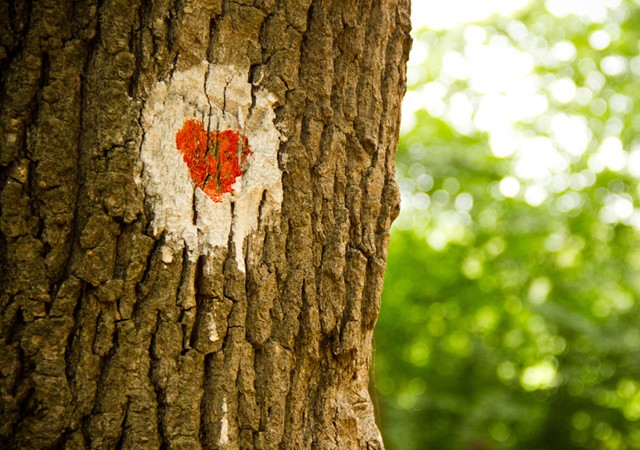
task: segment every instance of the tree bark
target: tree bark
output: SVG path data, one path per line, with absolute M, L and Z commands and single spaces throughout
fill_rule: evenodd
M 367 449 L 383 447 L 367 390 L 372 332 L 378 313 L 389 228 L 399 208 L 398 189 L 393 178 L 401 99 L 405 88 L 405 64 L 410 46 L 409 0 L 315 0 L 0 1 L 1 236 L 0 241 L 0 448 L 146 448 Z M 211 158 L 208 167 L 187 161 L 188 146 L 197 158 Z M 222 158 L 224 136 L 235 136 L 227 161 Z

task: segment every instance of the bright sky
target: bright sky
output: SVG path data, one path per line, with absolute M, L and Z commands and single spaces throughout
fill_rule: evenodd
M 448 0 L 444 1 L 438 0 L 413 0 L 412 5 L 412 19 L 413 27 L 418 28 L 424 25 L 432 29 L 446 29 L 462 23 L 476 22 L 487 18 L 496 13 L 507 15 L 511 14 L 528 4 L 531 0 Z
M 483 20 L 494 14 L 509 15 L 528 5 L 531 0 L 412 0 L 412 22 L 414 27 L 427 26 L 432 29 L 443 29 L 450 28 L 458 24 L 475 22 Z M 603 22 L 606 18 L 610 9 L 620 5 L 621 0 L 546 0 L 545 5 L 548 11 L 559 18 L 572 14 L 576 14 L 591 22 Z

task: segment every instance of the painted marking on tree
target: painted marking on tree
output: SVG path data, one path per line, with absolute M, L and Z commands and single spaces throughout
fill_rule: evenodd
M 215 342 L 216 341 L 220 338 L 218 333 L 214 315 L 208 311 L 207 316 L 207 331 L 209 332 L 208 337 L 211 342 Z
M 211 132 L 204 129 L 203 123 L 198 120 L 188 119 L 176 135 L 176 145 L 189 169 L 190 176 L 195 185 L 203 191 L 215 202 L 221 202 L 224 194 L 233 193 L 233 187 L 236 182 L 237 177 L 241 176 L 247 164 L 247 157 L 252 154 L 247 138 L 234 130 L 216 130 Z
M 218 444 L 221 446 L 226 446 L 229 441 L 229 427 L 228 412 L 228 408 L 226 398 L 226 396 L 223 396 L 222 411 L 222 415 L 220 434 Z
M 223 65 L 213 65 L 204 61 L 186 71 L 174 73 L 169 81 L 157 83 L 145 103 L 142 120 L 144 135 L 141 151 L 142 175 L 139 182 L 143 184 L 151 210 L 151 232 L 157 238 L 164 232 L 167 245 L 177 253 L 186 246 L 190 260 L 195 261 L 199 255 L 209 254 L 228 247 L 231 235 L 238 270 L 245 271 L 244 240 L 262 223 L 279 218 L 282 199 L 282 174 L 278 165 L 278 153 L 281 137 L 275 126 L 274 95 L 249 83 L 249 69 Z

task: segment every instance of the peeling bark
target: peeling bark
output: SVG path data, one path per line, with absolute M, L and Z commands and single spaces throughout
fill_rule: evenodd
M 409 50 L 409 0 L 313 0 L 7 1 L 0 1 L 0 375 L 0 448 L 82 448 L 383 449 L 367 388 L 373 326 L 377 318 L 390 224 L 397 214 L 400 194 L 393 178 L 401 99 L 405 88 L 405 65 Z M 178 106 L 168 94 L 160 107 L 151 105 L 159 86 L 174 87 L 180 74 L 204 67 L 193 110 L 180 106 L 185 115 L 203 113 L 208 133 L 220 128 L 221 117 L 232 126 L 251 128 L 251 120 L 273 127 L 276 142 L 247 132 L 254 159 L 232 194 L 217 206 L 192 183 L 188 191 L 170 193 L 189 210 L 184 229 L 164 218 L 159 197 L 166 194 L 153 188 L 158 176 L 142 163 L 145 146 L 150 145 L 156 115 Z M 260 150 L 273 150 L 275 177 L 265 189 L 259 189 Z M 169 125 L 161 149 L 175 149 L 175 132 Z M 189 173 L 179 160 L 163 173 Z M 235 78 L 218 79 L 219 68 L 231 67 Z M 207 100 L 207 112 L 198 104 L 201 95 Z

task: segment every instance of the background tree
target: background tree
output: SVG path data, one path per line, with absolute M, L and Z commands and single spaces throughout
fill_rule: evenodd
M 640 174 L 638 29 L 640 10 L 636 1 L 577 2 L 548 0 L 530 2 L 514 15 L 490 17 L 486 21 L 437 31 L 425 29 L 416 33 L 408 79 L 405 124 L 398 155 L 398 180 L 403 194 L 403 213 L 394 226 L 381 316 L 376 332 L 376 376 L 388 449 L 640 449 L 640 386 L 638 382 L 640 289 L 639 281 L 640 218 L 638 180 Z
M 377 318 L 389 227 L 398 209 L 398 190 L 394 181 L 394 157 L 410 39 L 408 1 L 92 1 L 42 1 L 0 2 L 0 134 L 1 142 L 0 337 L 0 441 L 5 448 L 382 448 L 367 390 L 372 328 Z

